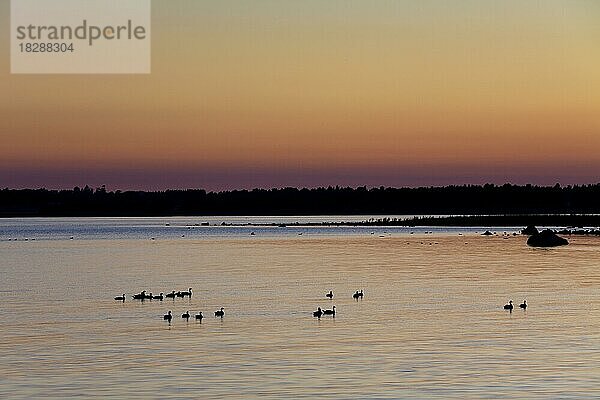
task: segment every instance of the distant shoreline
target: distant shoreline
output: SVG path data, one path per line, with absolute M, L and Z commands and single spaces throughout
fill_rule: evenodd
M 431 217 L 423 216 L 403 219 L 393 218 L 386 218 L 370 219 L 365 221 L 331 222 L 299 222 L 283 224 L 277 223 L 266 223 L 262 224 L 252 223 L 241 224 L 237 223 L 220 223 L 221 226 L 277 227 L 375 227 L 481 227 L 482 229 L 504 227 L 520 227 L 524 228 L 531 225 L 539 227 L 559 227 L 556 231 L 562 234 L 581 235 L 600 235 L 600 215 L 493 215 L 491 216 L 453 216 Z
M 404 218 L 382 216 L 365 220 L 341 221 L 329 221 L 325 220 L 317 222 L 304 221 L 284 222 L 224 222 L 200 222 L 189 226 L 260 227 L 399 227 L 465 227 L 498 228 L 502 227 L 523 228 L 528 226 L 547 227 L 552 227 L 559 230 L 580 231 L 600 230 L 600 215 L 595 214 L 591 215 L 581 214 L 574 215 L 554 214 L 524 214 L 520 215 L 465 215 L 431 216 L 423 215 Z M 214 219 L 220 217 L 224 219 L 231 218 L 253 217 L 301 219 L 308 217 L 320 217 L 324 219 L 329 215 L 189 215 L 117 215 L 47 216 L 0 216 L 5 219 L 36 218 L 44 219 L 58 218 L 62 219 L 91 218 L 159 218 L 163 219 L 176 218 L 193 218 L 197 219 L 208 218 Z
M 523 225 L 580 226 L 600 226 L 600 184 L 565 186 L 500 185 L 487 184 L 438 187 L 405 188 L 367 187 L 277 188 L 210 192 L 200 189 L 156 191 L 109 191 L 103 187 L 94 189 L 87 187 L 67 190 L 29 189 L 0 189 L 0 218 L 36 217 L 149 217 L 204 216 L 326 216 L 330 215 L 365 216 L 424 216 L 401 220 L 380 219 L 364 221 L 360 225 L 385 226 L 393 225 L 412 226 L 519 226 Z M 356 224 L 340 222 L 340 226 Z M 435 218 L 430 215 L 450 217 Z

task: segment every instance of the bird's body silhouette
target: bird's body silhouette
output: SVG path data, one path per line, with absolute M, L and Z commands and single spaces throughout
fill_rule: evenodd
M 167 293 L 165 297 L 169 298 L 173 298 L 173 300 L 176 296 L 176 292 L 173 290 L 171 293 Z
M 142 300 L 146 298 L 146 291 L 144 290 L 138 294 L 132 295 L 133 299 L 137 299 Z
M 153 299 L 160 300 L 162 301 L 164 297 L 162 292 L 159 294 L 161 295 L 153 296 Z
M 186 291 L 180 292 L 181 297 L 191 297 L 192 295 L 192 288 L 189 288 L 188 291 Z
M 125 294 L 121 295 L 123 296 L 118 296 L 113 299 L 115 300 L 124 302 L 125 300 Z
M 330 289 L 330 292 L 326 294 L 326 298 L 327 297 L 330 299 L 334 298 L 333 297 L 333 293 Z
M 316 312 L 315 310 L 313 313 L 313 316 L 319 318 L 323 315 L 323 312 L 321 308 L 319 306 Z
M 168 311 L 168 313 L 164 315 L 163 319 L 169 322 L 171 322 L 172 318 L 172 312 L 170 311 Z
M 219 310 L 214 312 L 216 318 L 217 317 L 223 317 L 224 315 L 224 309 L 223 307 Z
M 510 310 L 512 311 L 514 307 L 513 306 L 513 302 L 511 299 L 508 304 L 504 305 L 504 309 L 506 310 Z
M 520 308 L 525 309 L 527 308 L 527 304 L 525 299 L 522 304 L 519 305 Z
M 334 307 L 330 310 L 323 310 L 323 314 L 326 315 L 331 315 L 335 316 L 336 312 L 336 306 L 332 306 Z
M 195 319 L 197 320 L 201 320 L 203 319 L 203 315 L 202 312 L 199 312 L 199 313 L 195 315 Z
M 190 316 L 189 311 L 186 311 L 181 317 L 184 319 L 189 320 Z

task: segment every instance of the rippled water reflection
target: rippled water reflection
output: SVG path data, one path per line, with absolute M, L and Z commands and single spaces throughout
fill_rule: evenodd
M 394 233 L 382 238 L 368 232 L 348 234 L 342 229 L 323 235 L 259 235 L 249 238 L 238 233 L 205 238 L 103 239 L 0 241 L 0 287 L 3 305 L 0 317 L 0 398 L 85 396 L 115 397 L 346 398 L 587 398 L 600 396 L 600 239 L 574 237 L 569 247 L 551 250 L 527 249 L 524 237 L 484 237 L 447 231 L 430 235 Z M 191 286 L 195 292 L 191 299 L 119 303 L 111 299 L 124 292 L 184 290 Z M 526 298 L 531 307 L 507 313 L 501 308 L 510 298 L 517 304 Z M 337 305 L 337 317 L 312 318 L 315 307 L 329 308 Z M 182 321 L 180 314 L 204 311 L 204 322 Z M 169 309 L 176 315 L 170 327 L 161 317 Z M 365 289 L 363 301 L 352 300 L 353 291 Z M 227 313 L 223 319 L 212 316 L 222 305 Z M 335 294 L 333 301 L 324 296 L 331 288 Z

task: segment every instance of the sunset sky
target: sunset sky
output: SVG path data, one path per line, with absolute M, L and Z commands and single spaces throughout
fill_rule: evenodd
M 560 184 L 599 182 L 600 167 L 600 0 L 542 0 L 368 1 L 360 0 L 246 1 L 163 0 L 153 2 L 151 75 L 11 75 L 8 28 L 0 38 L 0 187 L 35 187 L 68 188 L 78 185 L 105 185 L 111 189 L 153 189 L 199 187 L 210 189 L 326 185 L 409 186 L 497 182 Z M 9 0 L 0 0 L 0 27 L 9 26 Z

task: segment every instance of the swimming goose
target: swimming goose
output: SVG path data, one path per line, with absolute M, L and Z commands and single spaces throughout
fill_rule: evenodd
M 167 299 L 168 298 L 173 298 L 173 300 L 176 296 L 176 294 L 174 290 L 170 293 L 166 294 Z
M 357 300 L 358 300 L 360 296 L 359 291 L 357 291 L 353 294 L 353 298 Z
M 358 296 L 362 299 L 364 294 L 362 288 L 358 294 Z
M 191 297 L 192 295 L 192 288 L 188 288 L 190 289 L 187 291 L 181 292 L 181 297 L 185 297 L 186 296 Z
M 153 299 L 160 300 L 162 301 L 164 297 L 163 294 L 163 292 L 161 292 L 160 295 L 157 296 L 153 296 Z
M 142 300 L 146 298 L 146 292 L 145 290 L 141 292 L 141 293 L 133 295 L 133 299 L 138 299 Z
M 511 312 L 513 308 L 514 308 L 512 303 L 514 302 L 511 299 L 508 304 L 504 305 L 504 309 L 507 310 L 511 310 Z
M 114 300 L 123 301 L 124 303 L 125 299 L 125 294 L 121 295 L 123 296 L 118 296 L 114 298 Z
M 203 318 L 202 312 L 200 311 L 199 313 L 195 315 L 195 319 L 198 320 L 202 320 Z
M 163 319 L 168 321 L 170 323 L 172 319 L 172 312 L 170 311 L 169 310 L 167 315 L 166 313 L 163 318 Z
M 190 316 L 189 311 L 185 311 L 187 312 L 181 315 L 183 316 L 180 316 L 184 319 L 189 320 Z
M 322 309 L 319 307 L 318 306 L 318 310 L 313 312 L 313 316 L 319 318 L 323 315 Z
M 334 305 L 332 310 L 323 310 L 323 314 L 326 315 L 331 315 L 335 316 L 336 310 L 336 305 L 335 307 Z
M 224 309 L 222 306 L 221 309 L 217 311 L 214 312 L 216 318 L 217 317 L 223 317 L 224 315 Z
M 333 298 L 333 294 L 331 290 L 330 291 L 330 292 L 326 294 L 326 298 L 327 296 L 330 300 L 331 299 Z
M 151 292 L 149 295 L 145 295 L 144 298 L 144 299 L 148 299 L 152 300 L 153 299 L 153 295 Z
M 527 305 L 526 300 L 523 300 L 523 303 L 519 305 L 520 308 L 525 309 L 527 308 Z

